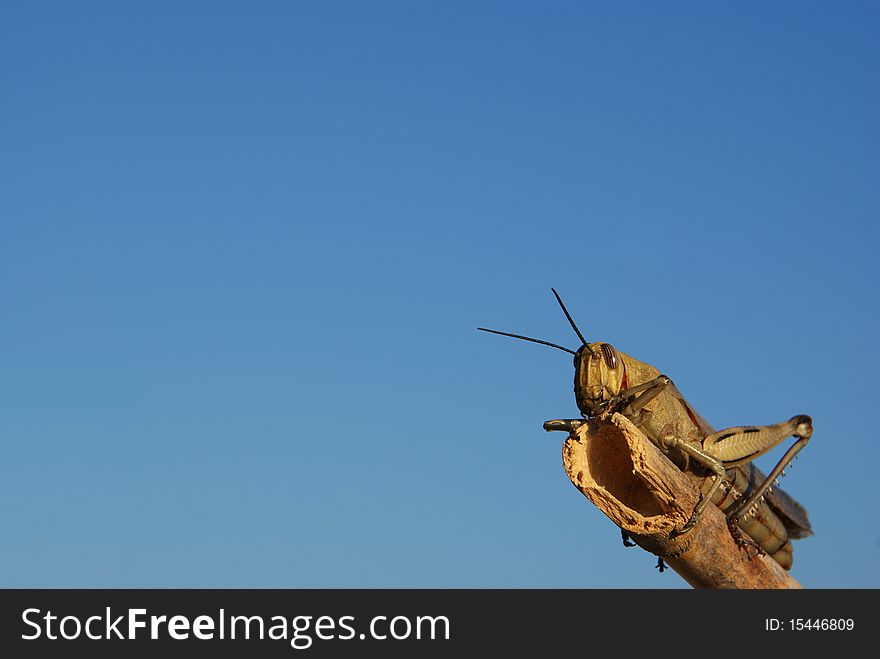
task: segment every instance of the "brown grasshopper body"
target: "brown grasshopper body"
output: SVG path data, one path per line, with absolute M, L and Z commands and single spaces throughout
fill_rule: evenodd
M 727 515 L 733 533 L 737 527 L 787 570 L 792 564 L 791 540 L 812 534 L 806 510 L 786 493 L 772 485 L 813 433 L 809 416 L 798 415 L 785 422 L 768 426 L 741 426 L 716 432 L 690 405 L 670 380 L 654 367 L 616 350 L 606 342 L 588 343 L 583 337 L 554 289 L 554 294 L 582 343 L 577 351 L 544 341 L 493 330 L 481 330 L 543 344 L 574 354 L 574 389 L 577 406 L 584 417 L 591 418 L 610 411 L 619 412 L 628 418 L 681 469 L 692 478 L 703 495 L 691 518 L 679 533 L 685 533 L 696 524 L 708 504 L 712 502 Z M 790 436 L 797 438 L 767 478 L 750 462 L 765 453 Z

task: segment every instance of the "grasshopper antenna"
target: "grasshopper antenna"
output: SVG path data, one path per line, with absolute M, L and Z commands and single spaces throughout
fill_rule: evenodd
M 583 346 L 593 355 L 593 352 L 588 343 L 579 330 L 564 304 L 561 298 L 555 289 L 556 288 L 551 288 L 552 291 L 570 324 L 581 341 Z
M 568 352 L 573 355 L 577 354 L 576 352 L 562 346 L 542 340 L 515 334 L 479 327 L 476 329 L 486 332 L 503 336 L 519 339 L 544 345 Z

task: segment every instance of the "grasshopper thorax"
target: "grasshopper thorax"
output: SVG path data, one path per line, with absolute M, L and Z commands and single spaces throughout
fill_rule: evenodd
M 615 349 L 609 343 L 596 342 L 582 345 L 576 352 L 573 360 L 575 369 L 574 382 L 574 389 L 577 406 L 585 416 L 594 416 L 600 410 L 601 404 L 617 396 L 626 386 L 626 371 L 624 363 Z

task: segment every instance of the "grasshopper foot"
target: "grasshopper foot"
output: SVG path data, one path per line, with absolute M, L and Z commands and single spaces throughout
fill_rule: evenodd
M 679 530 L 674 530 L 670 532 L 670 538 L 674 538 L 684 534 L 691 530 L 696 524 L 699 519 L 699 515 L 695 511 L 691 517 L 685 525 Z
M 663 573 L 668 567 L 663 560 L 663 558 L 658 556 L 658 559 L 656 567 L 660 573 Z
M 745 551 L 749 559 L 752 560 L 766 553 L 759 545 L 750 538 L 743 534 L 735 519 L 727 517 L 727 525 L 732 537 L 738 546 Z
M 586 423 L 586 421 L 582 419 L 552 419 L 544 422 L 543 427 L 546 432 L 557 431 L 562 431 L 570 433 L 574 433 L 578 428 Z
M 702 494 L 690 518 L 684 526 L 679 530 L 673 530 L 670 534 L 670 538 L 674 538 L 684 534 L 691 530 L 698 522 L 705 506 L 708 501 L 704 501 Z
M 636 546 L 636 543 L 632 541 L 627 532 L 621 529 L 621 535 L 624 547 L 632 547 Z

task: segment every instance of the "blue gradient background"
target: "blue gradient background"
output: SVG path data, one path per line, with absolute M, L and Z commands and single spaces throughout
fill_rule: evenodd
M 617 529 L 576 492 L 561 470 L 561 435 L 543 433 L 544 419 L 575 415 L 570 358 L 560 352 L 479 333 L 478 324 L 577 346 L 548 289 L 557 286 L 583 331 L 663 370 L 713 425 L 763 424 L 811 413 L 817 430 L 783 485 L 809 509 L 816 535 L 796 544 L 793 576 L 809 587 L 880 587 L 880 516 L 877 512 L 878 226 L 880 14 L 875 3 L 763 2 L 759 3 L 451 2 L 82 2 L 4 2 L 0 11 L 0 300 L 0 501 L 0 585 L 36 587 L 686 587 L 675 573 L 657 575 L 651 555 L 621 547 Z

